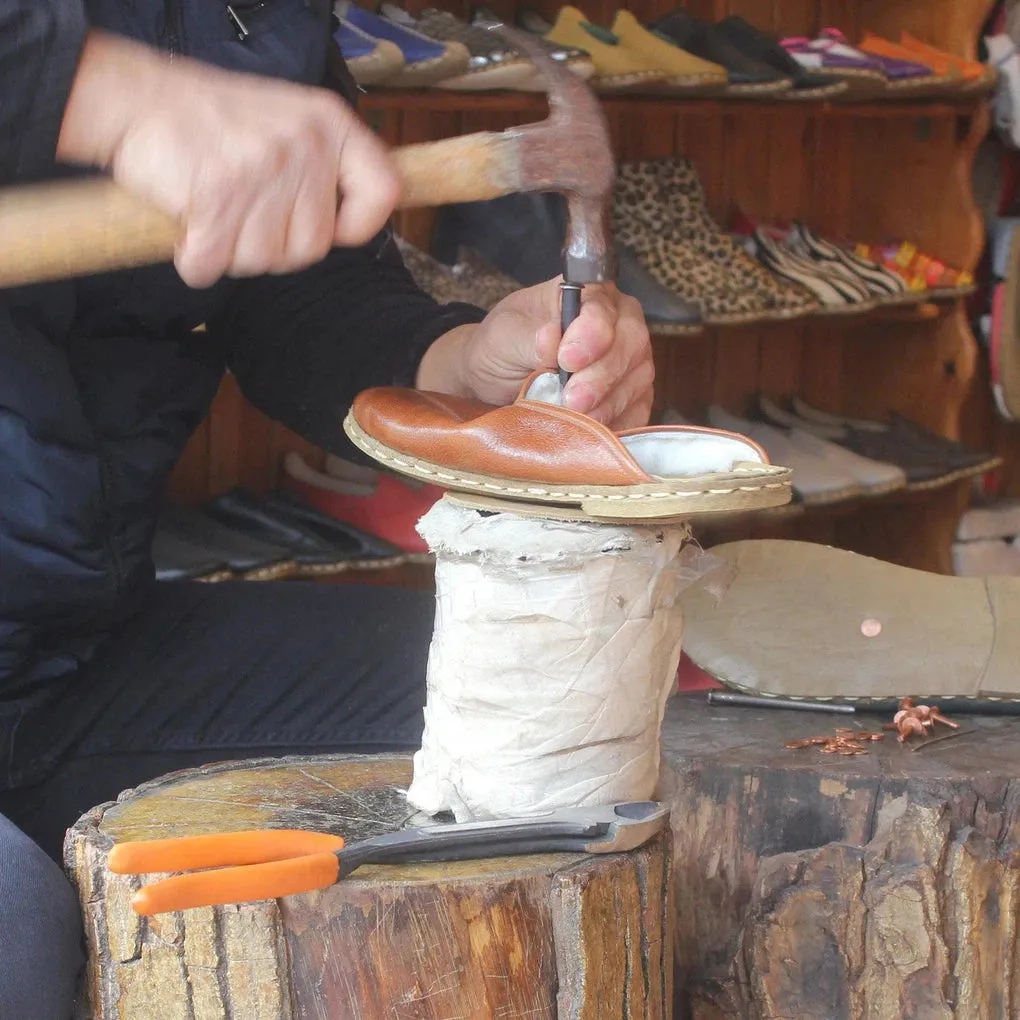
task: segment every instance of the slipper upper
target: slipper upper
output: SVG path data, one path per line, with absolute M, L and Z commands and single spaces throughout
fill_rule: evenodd
M 394 451 L 451 469 L 502 478 L 550 484 L 641 485 L 663 478 L 730 472 L 740 463 L 769 464 L 764 450 L 750 439 L 720 430 L 691 426 L 662 426 L 628 430 L 618 434 L 591 418 L 562 406 L 557 374 L 538 371 L 525 383 L 515 404 L 496 408 L 478 401 L 403 388 L 376 388 L 360 393 L 352 408 L 353 418 L 365 433 Z

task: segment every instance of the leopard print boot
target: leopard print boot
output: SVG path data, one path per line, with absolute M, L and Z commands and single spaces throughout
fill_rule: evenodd
M 780 278 L 769 272 L 729 234 L 721 229 L 709 213 L 705 193 L 692 161 L 680 158 L 665 158 L 641 162 L 642 178 L 653 177 L 657 179 L 675 225 L 679 232 L 696 250 L 731 274 L 745 280 L 747 286 L 760 296 L 766 308 L 763 318 L 792 318 L 818 311 L 818 302 L 805 288 Z
M 668 207 L 659 180 L 636 170 L 638 164 L 623 164 L 617 178 L 612 209 L 612 230 L 617 241 L 631 250 L 655 280 L 697 307 L 705 324 L 721 324 L 753 321 L 769 314 L 768 304 L 752 289 L 747 287 L 742 276 L 728 274 L 723 267 L 706 257 L 684 239 L 668 220 Z

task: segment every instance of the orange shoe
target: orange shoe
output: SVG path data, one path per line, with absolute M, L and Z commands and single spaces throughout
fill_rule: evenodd
M 947 53 L 921 41 L 907 32 L 901 32 L 900 43 L 904 50 L 913 54 L 941 72 L 944 67 L 956 68 L 962 83 L 971 84 L 994 80 L 996 73 L 994 69 L 978 61 L 970 60 Z
M 938 90 L 950 85 L 958 84 L 960 77 L 959 71 L 944 61 L 942 67 L 936 67 L 928 60 L 921 60 L 917 54 L 903 46 L 870 32 L 866 32 L 857 46 L 860 50 L 870 55 L 928 68 L 929 73 L 906 76 L 890 81 L 889 88 L 898 92 Z

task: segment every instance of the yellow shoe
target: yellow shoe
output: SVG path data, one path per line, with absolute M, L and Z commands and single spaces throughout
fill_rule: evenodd
M 577 47 L 589 53 L 595 66 L 595 72 L 589 82 L 595 89 L 615 90 L 642 86 L 664 81 L 670 75 L 641 54 L 626 46 L 612 33 L 589 22 L 580 10 L 568 5 L 561 9 L 552 28 L 546 35 L 546 39 L 559 45 Z
M 618 10 L 612 26 L 612 32 L 624 46 L 645 58 L 651 65 L 668 73 L 665 85 L 682 89 L 721 88 L 728 84 L 728 76 L 725 68 L 688 52 L 666 39 L 647 29 L 627 10 Z

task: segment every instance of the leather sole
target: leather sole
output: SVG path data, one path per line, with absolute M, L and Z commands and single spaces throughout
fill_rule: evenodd
M 684 592 L 684 650 L 697 665 L 728 687 L 764 696 L 868 702 L 906 696 L 1020 701 L 1020 630 L 1011 624 L 1020 614 L 1020 577 L 967 578 L 942 576 L 811 543 L 776 540 L 750 540 L 713 547 L 710 554 L 720 560 L 729 582 L 719 601 L 700 584 Z
M 782 101 L 815 101 L 827 99 L 837 96 L 847 95 L 848 89 L 845 82 L 839 82 L 824 86 L 810 87 L 802 89 L 792 88 L 778 97 Z
M 588 81 L 593 90 L 600 92 L 613 92 L 648 87 L 663 81 L 663 76 L 654 72 L 641 72 L 621 75 L 604 75 L 594 74 Z
M 433 85 L 442 80 L 463 72 L 466 61 L 457 55 L 448 53 L 428 60 L 405 64 L 393 77 L 385 79 L 381 84 L 388 88 L 414 88 Z
M 378 441 L 364 432 L 349 411 L 344 423 L 344 431 L 358 448 L 393 471 L 448 489 L 489 496 L 519 503 L 576 507 L 597 520 L 633 521 L 681 518 L 694 514 L 762 509 L 783 505 L 792 499 L 791 472 L 785 468 L 769 465 L 755 465 L 725 473 L 671 479 L 641 484 L 616 486 L 532 483 L 451 469 L 402 453 Z
M 529 61 L 520 60 L 490 68 L 466 72 L 437 82 L 435 87 L 442 90 L 453 91 L 484 91 L 504 89 L 518 90 L 522 83 L 528 83 L 534 76 L 534 67 Z
M 399 73 L 405 63 L 402 53 L 396 45 L 385 40 L 376 40 L 376 49 L 371 54 L 347 60 L 347 66 L 358 85 L 374 85 L 379 84 Z
M 729 84 L 724 91 L 723 96 L 741 97 L 746 96 L 770 96 L 784 94 L 792 90 L 792 81 L 788 79 L 778 81 L 757 83 L 735 84 Z

